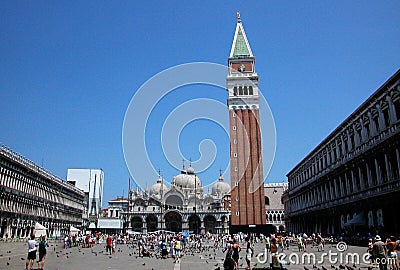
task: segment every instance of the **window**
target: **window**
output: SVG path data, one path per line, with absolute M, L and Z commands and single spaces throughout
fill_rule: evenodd
M 234 118 L 236 117 L 236 113 L 234 111 L 232 114 L 233 119 Z
M 244 95 L 248 95 L 248 90 L 247 86 L 244 86 Z
M 238 171 L 238 167 L 236 167 L 233 169 L 237 172 Z
M 239 216 L 239 211 L 236 211 L 236 216 Z
M 233 142 L 236 146 L 237 143 L 237 140 L 235 138 Z
M 238 186 L 238 182 L 236 180 L 235 184 L 236 188 Z
M 239 86 L 239 95 L 243 95 L 243 91 L 242 86 Z
M 236 158 L 238 156 L 237 153 L 234 153 L 233 157 L 234 156 Z
M 265 205 L 269 205 L 268 206 L 270 205 L 270 201 L 268 196 L 265 196 Z
M 236 131 L 236 126 L 234 126 L 232 127 L 233 131 Z
M 237 96 L 238 92 L 237 94 L 237 89 L 236 85 L 233 89 L 233 92 L 234 96 Z
M 236 201 L 239 201 L 239 196 L 236 196 L 235 200 L 236 198 Z
M 249 95 L 253 95 L 253 87 L 251 86 L 249 86 Z

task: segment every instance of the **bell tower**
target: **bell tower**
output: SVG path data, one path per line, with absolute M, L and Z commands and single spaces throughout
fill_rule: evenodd
M 229 94 L 227 102 L 229 111 L 230 125 L 230 160 L 231 192 L 231 228 L 235 232 L 235 227 L 239 230 L 243 230 L 247 227 L 254 225 L 266 225 L 266 220 L 264 192 L 260 126 L 258 84 L 258 76 L 255 70 L 255 58 L 253 54 L 240 18 L 240 13 L 237 13 L 237 22 L 233 41 L 228 62 L 229 69 L 226 81 L 226 86 Z

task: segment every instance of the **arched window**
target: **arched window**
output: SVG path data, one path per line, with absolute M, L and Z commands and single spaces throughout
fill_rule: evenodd
M 253 95 L 253 87 L 251 86 L 249 86 L 249 95 Z
M 237 94 L 237 89 L 236 85 L 233 89 L 233 92 L 234 96 L 237 96 L 238 92 Z
M 248 95 L 248 90 L 247 86 L 244 86 L 244 95 Z
M 268 205 L 269 207 L 270 203 L 269 197 L 265 196 L 265 205 Z
M 243 90 L 242 86 L 239 86 L 239 95 L 243 95 Z

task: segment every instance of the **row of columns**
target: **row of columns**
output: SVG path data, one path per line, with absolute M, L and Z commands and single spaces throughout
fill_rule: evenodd
M 366 143 L 372 138 L 392 125 L 400 118 L 400 115 L 396 115 L 400 112 L 400 100 L 396 99 L 394 102 L 389 94 L 381 98 L 381 101 L 377 101 L 375 105 L 367 112 L 359 117 L 351 123 L 347 129 L 338 134 L 331 145 L 327 144 L 324 149 L 319 150 L 320 154 L 316 154 L 313 159 L 314 160 L 305 164 L 291 177 L 289 177 L 289 188 L 293 188 L 306 181 L 335 163 L 341 160 L 349 153 L 353 151 L 364 143 Z M 384 102 L 388 105 L 386 109 L 379 104 Z M 374 115 L 371 111 L 377 112 Z
M 400 152 L 398 148 L 394 148 L 370 160 L 366 161 L 346 170 L 341 174 L 332 178 L 326 177 L 324 182 L 322 178 L 320 180 L 321 184 L 314 186 L 307 191 L 300 194 L 295 197 L 290 199 L 291 209 L 293 211 L 301 210 L 312 206 L 336 200 L 340 198 L 359 193 L 371 188 L 380 186 L 387 182 L 398 180 L 400 173 Z

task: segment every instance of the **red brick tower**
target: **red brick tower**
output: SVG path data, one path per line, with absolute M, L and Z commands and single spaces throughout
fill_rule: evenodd
M 253 55 L 242 24 L 239 13 L 238 13 L 235 33 L 229 58 L 228 57 L 229 72 L 226 81 L 227 88 L 229 95 L 227 102 L 229 110 L 230 120 L 230 156 L 231 194 L 231 231 L 243 230 L 254 227 L 256 227 L 251 225 L 266 225 L 265 204 L 263 182 L 263 175 L 261 141 L 259 117 L 258 75 L 255 71 L 255 58 Z

